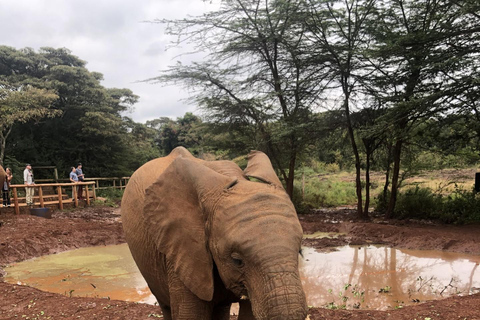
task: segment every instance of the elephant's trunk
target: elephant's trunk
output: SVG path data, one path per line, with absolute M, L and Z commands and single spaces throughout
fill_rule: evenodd
M 249 290 L 250 299 L 251 299 L 252 310 L 257 320 L 305 320 L 307 313 L 307 305 L 305 296 L 297 270 L 291 272 L 287 272 L 275 273 L 264 279 L 265 283 L 262 292 L 256 292 L 254 288 L 258 288 L 258 286 L 253 286 L 253 291 Z

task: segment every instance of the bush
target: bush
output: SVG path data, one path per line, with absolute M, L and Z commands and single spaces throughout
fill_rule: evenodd
M 458 188 L 449 196 L 444 196 L 434 193 L 430 188 L 419 188 L 418 186 L 414 189 L 410 189 L 404 192 L 399 192 L 395 209 L 394 217 L 401 219 L 411 218 L 422 219 L 431 219 L 440 221 L 446 223 L 460 224 L 476 222 L 480 222 L 480 195 L 473 191 L 469 191 Z M 376 211 L 385 212 L 390 195 L 389 193 L 386 200 L 381 193 L 377 199 Z
M 442 211 L 437 218 L 443 222 L 450 223 L 460 224 L 474 222 L 480 222 L 480 195 L 473 191 L 469 191 L 456 188 L 453 193 L 444 199 Z
M 96 191 L 96 196 L 106 198 L 113 201 L 117 200 L 121 200 L 122 197 L 124 192 L 124 189 L 120 189 L 111 187 L 112 188 L 101 189 Z
M 417 186 L 415 189 L 410 189 L 403 193 L 399 193 L 397 197 L 397 201 L 395 209 L 395 216 L 402 219 L 408 218 L 431 219 L 441 210 L 442 204 L 442 197 L 433 193 L 429 188 L 421 188 Z

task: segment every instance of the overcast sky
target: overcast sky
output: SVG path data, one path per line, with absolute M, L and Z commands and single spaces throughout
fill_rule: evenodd
M 174 63 L 181 58 L 175 57 L 188 49 L 177 48 L 165 50 L 167 46 L 173 39 L 164 34 L 162 25 L 142 22 L 160 18 L 180 18 L 190 15 L 197 15 L 215 8 L 214 4 L 199 0 L 35 0 L 0 0 L 0 44 L 18 48 L 32 47 L 37 51 L 40 47 L 69 48 L 73 54 L 86 61 L 88 70 L 102 73 L 104 77 L 102 84 L 106 87 L 128 88 L 141 98 L 131 114 L 126 114 L 138 122 L 142 122 L 164 116 L 171 117 L 183 116 L 187 111 L 195 111 L 195 107 L 178 100 L 187 97 L 184 89 L 170 86 L 164 87 L 158 84 L 140 83 L 135 82 L 159 75 L 159 71 Z

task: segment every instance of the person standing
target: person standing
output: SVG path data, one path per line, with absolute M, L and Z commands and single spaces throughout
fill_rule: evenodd
M 75 167 L 71 167 L 71 171 L 69 175 L 69 178 L 71 182 L 75 184 L 79 182 L 79 181 L 78 177 L 76 173 L 76 169 Z M 78 193 L 78 188 L 74 186 L 72 188 L 72 199 L 75 199 L 75 196 L 79 197 L 77 196 L 79 195 L 75 195 L 75 191 L 76 189 Z
M 76 169 L 75 167 L 71 167 L 71 171 L 69 175 L 70 181 L 73 183 L 77 183 L 79 181 L 78 176 L 76 173 Z
M 84 180 L 84 176 L 82 168 L 82 164 L 80 163 L 79 162 L 76 169 L 76 173 L 79 182 L 83 182 Z M 79 185 L 78 188 L 78 198 L 79 200 L 83 200 L 83 185 Z
M 33 186 L 35 185 L 34 181 L 34 177 L 32 169 L 31 164 L 26 164 L 26 167 L 23 173 L 24 179 L 24 184 L 28 186 L 25 188 L 26 192 L 26 202 L 27 206 L 32 206 L 33 204 L 34 189 Z
M 4 207 L 10 207 L 11 203 L 10 199 L 10 195 L 9 191 L 10 185 L 11 182 L 13 177 L 11 169 L 7 167 L 5 170 L 6 174 L 6 176 L 5 181 L 4 181 L 2 190 L 3 204 Z

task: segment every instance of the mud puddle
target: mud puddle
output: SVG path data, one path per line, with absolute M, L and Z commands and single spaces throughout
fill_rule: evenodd
M 312 248 L 303 248 L 304 259 L 300 265 L 303 283 L 309 305 L 318 307 L 356 309 L 372 309 L 381 310 L 394 309 L 428 300 L 442 299 L 454 295 L 466 295 L 480 291 L 480 256 L 469 255 L 439 251 L 417 250 L 403 250 L 371 245 L 372 246 L 345 246 L 329 252 L 318 252 Z
M 300 263 L 301 275 L 309 306 L 333 308 L 385 309 L 400 308 L 407 305 L 434 299 L 440 299 L 453 295 L 466 295 L 480 291 L 480 256 L 435 251 L 403 250 L 373 246 L 346 246 L 327 253 L 307 247 L 303 249 L 304 257 Z M 12 283 L 21 283 L 47 291 L 71 296 L 106 297 L 113 299 L 143 302 L 153 304 L 155 300 L 132 259 L 127 244 L 122 245 L 85 248 L 25 261 L 7 267 L 5 281 Z
M 89 247 L 41 257 L 14 264 L 5 268 L 6 273 L 5 282 L 25 284 L 45 291 L 62 294 L 69 296 L 96 297 L 148 303 L 152 304 L 156 301 L 139 271 L 129 251 L 127 244 L 99 247 Z

